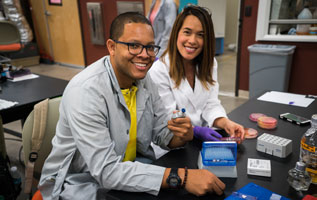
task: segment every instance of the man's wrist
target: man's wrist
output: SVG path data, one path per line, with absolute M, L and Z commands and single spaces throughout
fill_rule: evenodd
M 187 167 L 185 167 L 184 172 L 184 176 L 182 184 L 182 186 L 180 187 L 185 188 L 186 186 L 188 174 L 188 170 Z

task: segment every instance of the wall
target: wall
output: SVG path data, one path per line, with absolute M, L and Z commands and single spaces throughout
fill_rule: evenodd
M 243 16 L 242 20 L 241 47 L 239 50 L 241 54 L 239 65 L 240 65 L 239 80 L 239 90 L 248 90 L 249 80 L 249 53 L 247 48 L 248 46 L 256 43 L 269 44 L 297 45 L 295 52 L 293 56 L 293 62 L 292 62 L 290 79 L 288 92 L 302 94 L 310 94 L 317 95 L 317 83 L 316 79 L 317 75 L 317 43 L 305 43 L 283 42 L 256 42 L 255 39 L 257 19 L 258 0 L 245 0 L 241 7 L 243 13 L 246 6 L 252 6 L 252 13 L 250 17 Z
M 239 6 L 239 2 L 241 1 L 233 0 L 227 0 L 226 7 L 226 13 L 225 32 L 226 33 L 225 36 L 224 41 L 225 45 L 232 44 L 237 44 L 238 30 Z
M 109 39 L 109 35 L 110 27 L 112 21 L 117 15 L 117 1 L 119 0 L 78 0 L 79 2 L 80 11 L 81 17 L 81 23 L 83 35 L 84 45 L 84 49 L 86 61 L 86 66 L 87 66 L 102 57 L 109 54 L 106 45 L 98 45 L 92 44 L 90 37 L 89 22 L 88 14 L 87 9 L 87 2 L 98 2 L 102 3 L 102 9 L 103 25 L 105 41 Z M 127 1 L 134 1 L 143 2 L 144 4 L 144 0 L 124 0 Z

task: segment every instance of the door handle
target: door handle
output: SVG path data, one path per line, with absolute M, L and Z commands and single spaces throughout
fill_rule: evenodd
M 51 12 L 50 12 L 46 10 L 44 13 L 46 16 L 51 16 Z

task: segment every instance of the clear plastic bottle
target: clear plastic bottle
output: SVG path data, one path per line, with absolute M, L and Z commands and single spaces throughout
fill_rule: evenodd
M 301 141 L 300 156 L 300 161 L 304 162 L 306 165 L 306 170 L 312 179 L 312 184 L 317 184 L 317 114 L 314 114 L 311 119 L 311 126 L 305 133 L 302 137 Z
M 290 185 L 297 191 L 307 191 L 311 182 L 311 177 L 310 177 L 305 169 L 306 167 L 305 163 L 299 161 L 298 163 L 297 161 L 295 168 L 289 170 L 287 180 Z
M 310 30 L 309 34 L 310 32 L 310 35 L 317 35 L 317 24 L 311 24 Z M 317 8 L 316 8 L 312 15 L 312 18 L 317 20 Z
M 298 24 L 296 27 L 296 34 L 299 35 L 308 35 L 310 30 L 310 26 L 312 25 L 309 24 Z M 297 18 L 300 19 L 312 19 L 312 14 L 308 7 L 309 6 L 305 6 L 303 10 L 300 13 Z
M 18 193 L 20 193 L 21 189 L 21 176 L 16 166 L 12 166 L 10 169 L 10 172 L 14 182 L 15 190 Z

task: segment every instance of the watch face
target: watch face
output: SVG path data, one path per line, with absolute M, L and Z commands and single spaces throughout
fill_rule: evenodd
M 169 176 L 166 181 L 171 189 L 176 189 L 180 188 L 181 184 L 181 180 L 179 176 L 178 175 L 178 169 L 176 168 L 172 168 L 170 173 Z
M 178 187 L 179 181 L 177 178 L 178 177 L 171 177 L 170 182 L 169 181 L 170 186 L 174 188 Z

